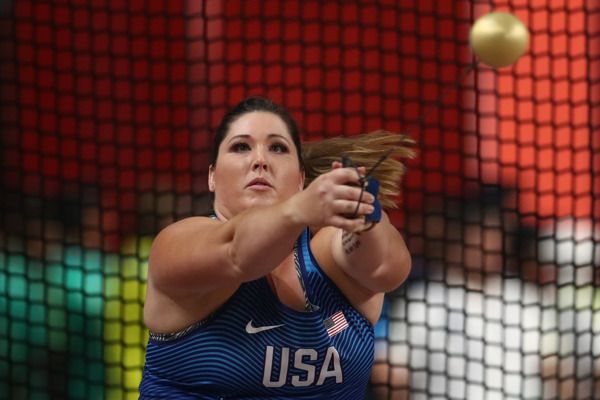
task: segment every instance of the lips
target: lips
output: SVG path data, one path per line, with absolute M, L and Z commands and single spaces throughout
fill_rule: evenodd
M 246 187 L 267 187 L 272 188 L 272 186 L 266 179 L 262 178 L 255 178 L 246 185 Z

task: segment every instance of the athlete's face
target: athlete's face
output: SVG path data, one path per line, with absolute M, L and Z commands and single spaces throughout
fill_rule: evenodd
M 219 146 L 217 162 L 209 168 L 209 190 L 215 194 L 214 207 L 219 217 L 227 219 L 253 206 L 268 205 L 287 199 L 303 188 L 304 175 L 301 169 L 294 143 L 283 120 L 273 113 L 260 111 L 245 113 L 232 123 L 226 136 Z

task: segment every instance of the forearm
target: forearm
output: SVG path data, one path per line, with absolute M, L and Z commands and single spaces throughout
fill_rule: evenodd
M 332 243 L 332 251 L 337 262 L 345 272 L 355 280 L 374 292 L 386 292 L 394 289 L 404 281 L 410 270 L 410 255 L 402 237 L 395 227 L 391 224 L 385 212 L 381 221 L 370 230 L 359 233 L 355 233 L 339 230 Z
M 236 216 L 226 223 L 231 233 L 231 242 L 229 252 L 232 264 L 243 281 L 252 280 L 264 275 L 276 267 L 292 252 L 294 244 L 298 237 L 306 226 L 300 219 L 295 211 L 292 199 L 266 207 L 252 208 Z
M 292 204 L 287 201 L 273 205 L 253 208 L 241 213 L 224 223 L 199 217 L 191 217 L 172 224 L 159 233 L 153 244 L 150 256 L 150 278 L 155 285 L 165 291 L 176 290 L 180 293 L 209 291 L 226 284 L 233 284 L 251 280 L 264 275 L 276 267 L 291 253 L 295 241 L 305 226 L 296 215 Z
M 306 226 L 322 227 L 327 226 L 341 229 L 354 230 L 360 227 L 361 219 L 349 219 L 344 216 L 356 207 L 356 202 L 360 197 L 360 189 L 345 184 L 357 181 L 356 172 L 348 169 L 338 169 L 319 176 L 309 187 L 278 203 L 262 207 L 252 207 L 223 222 L 199 217 L 192 217 L 172 224 L 159 233 L 153 244 L 150 259 L 152 282 L 163 289 L 174 288 L 178 290 L 209 291 L 219 287 L 252 280 L 265 275 L 279 265 L 292 252 L 295 241 Z M 371 205 L 361 201 L 358 215 L 364 215 L 373 211 Z

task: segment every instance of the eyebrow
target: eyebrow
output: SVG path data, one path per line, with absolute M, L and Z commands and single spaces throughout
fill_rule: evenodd
M 279 138 L 284 140 L 289 143 L 291 143 L 289 139 L 285 136 L 281 134 L 273 133 L 269 133 L 271 134 L 268 134 L 267 138 L 271 139 L 272 138 Z M 240 138 L 246 139 L 251 138 L 251 135 L 247 134 L 241 134 L 233 136 L 228 140 L 229 143 L 235 139 Z

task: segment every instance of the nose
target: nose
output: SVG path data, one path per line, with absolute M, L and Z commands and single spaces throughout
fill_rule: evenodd
M 264 153 L 262 149 L 258 148 L 255 153 L 255 156 L 252 165 L 252 169 L 255 171 L 265 170 L 265 172 L 268 168 L 268 163 Z

